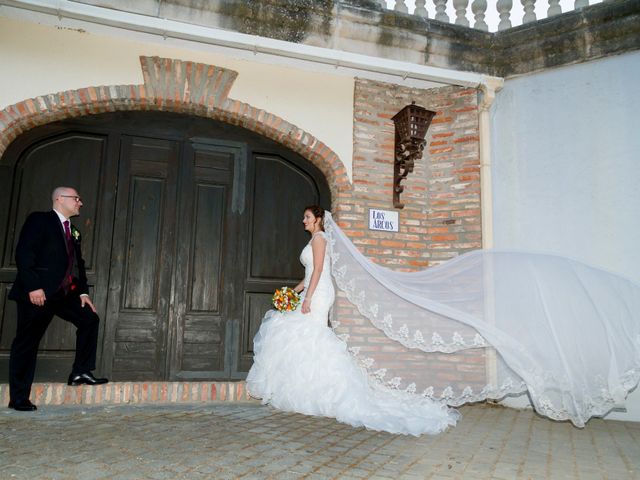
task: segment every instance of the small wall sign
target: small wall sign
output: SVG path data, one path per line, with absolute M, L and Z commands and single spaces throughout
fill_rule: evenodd
M 387 211 L 385 210 L 369 209 L 369 230 L 377 230 L 395 232 L 399 232 L 399 213 L 395 211 Z

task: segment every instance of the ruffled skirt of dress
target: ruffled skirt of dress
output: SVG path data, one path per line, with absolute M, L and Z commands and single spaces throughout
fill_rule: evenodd
M 298 310 L 284 314 L 271 309 L 265 316 L 259 331 L 254 339 L 254 363 L 247 377 L 247 387 L 251 396 L 262 399 L 262 404 L 269 404 L 280 410 L 333 418 L 356 427 L 364 426 L 368 429 L 393 433 L 419 435 L 424 433 L 436 434 L 455 424 L 460 414 L 443 404 L 416 396 L 388 391 L 369 383 L 366 372 L 357 365 L 344 343 L 326 325 L 326 317 L 314 320 L 312 314 L 304 315 Z

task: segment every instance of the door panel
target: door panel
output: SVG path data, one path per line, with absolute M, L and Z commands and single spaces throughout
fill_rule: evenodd
M 179 238 L 178 243 L 175 293 L 172 312 L 175 328 L 175 337 L 172 364 L 172 375 L 181 378 L 213 378 L 228 377 L 231 367 L 225 357 L 228 321 L 233 311 L 233 299 L 225 298 L 224 289 L 233 288 L 235 278 L 231 271 L 234 266 L 228 251 L 236 246 L 238 231 L 236 214 L 232 211 L 233 185 L 235 166 L 240 163 L 241 149 L 210 143 L 192 143 L 186 149 L 180 192 Z
M 188 281 L 176 286 L 180 291 L 176 299 L 177 319 L 181 326 L 181 336 L 178 340 L 181 348 L 178 357 L 178 375 L 191 371 L 219 372 L 224 370 L 223 352 L 224 328 L 221 307 L 220 291 L 222 272 L 223 226 L 227 192 L 224 186 L 200 184 L 195 187 L 194 195 L 195 199 L 189 220 L 193 219 L 190 238 L 182 238 L 181 241 L 188 241 L 193 247 L 189 253 L 188 268 Z M 185 297 L 184 308 L 180 305 Z
M 161 259 L 158 251 L 161 245 L 162 210 L 156 207 L 162 206 L 163 191 L 166 187 L 165 179 L 133 177 L 131 181 L 131 200 L 127 214 L 129 220 L 127 253 L 125 279 L 123 285 L 124 299 L 122 308 L 130 310 L 153 310 L 157 303 L 157 287 L 156 277 Z
M 302 226 L 303 207 L 319 202 L 319 194 L 317 186 L 309 174 L 294 164 L 287 162 L 279 156 L 268 156 L 263 154 L 255 156 L 255 166 L 251 254 L 250 279 L 289 280 L 302 277 L 304 272 L 299 262 L 282 261 L 284 255 L 296 257 L 304 244 L 308 241 L 308 237 Z
M 107 344 L 112 344 L 112 376 L 114 380 L 159 379 L 165 376 L 166 335 L 171 282 L 174 235 L 176 192 L 176 171 L 179 146 L 176 142 L 159 139 L 123 136 L 121 144 L 119 189 L 116 204 L 117 215 L 115 222 L 108 305 Z
M 245 284 L 245 307 L 239 342 L 238 363 L 240 371 L 247 372 L 253 361 L 253 338 L 258 329 L 263 315 L 271 306 L 271 298 L 275 289 L 285 285 L 293 287 L 304 277 L 304 270 L 299 261 L 299 255 L 303 247 L 309 240 L 309 236 L 304 230 L 302 222 L 303 210 L 306 206 L 317 204 L 327 205 L 328 190 L 319 187 L 313 170 L 307 165 L 300 165 L 287 160 L 278 155 L 268 155 L 263 153 L 254 156 L 254 168 L 251 231 L 249 274 Z
M 195 188 L 196 201 L 194 207 L 192 216 L 195 220 L 193 226 L 193 246 L 190 262 L 192 269 L 192 274 L 190 279 L 191 291 L 189 306 L 191 312 L 219 312 L 220 296 L 221 250 L 223 238 L 223 229 L 225 205 L 225 187 L 199 184 Z
M 249 292 L 245 294 L 245 313 L 243 318 L 245 319 L 245 329 L 246 333 L 242 336 L 240 350 L 245 363 L 249 362 L 253 354 L 253 339 L 257 333 L 261 324 L 261 321 L 264 315 L 269 309 L 273 308 L 271 304 L 273 293 L 274 292 L 270 291 L 265 293 L 255 293 Z
M 10 350 L 12 340 L 15 335 L 16 327 L 16 315 L 17 315 L 15 303 L 9 300 L 8 297 L 10 283 L 3 284 L 2 295 L 0 298 L 0 351 L 7 352 Z

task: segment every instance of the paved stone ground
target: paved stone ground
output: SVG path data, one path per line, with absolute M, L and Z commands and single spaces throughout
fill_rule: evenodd
M 217 479 L 300 479 L 439 479 L 444 478 L 477 479 L 623 479 L 640 478 L 640 424 L 594 419 L 583 429 L 541 418 L 531 412 L 479 405 L 461 408 L 463 416 L 457 427 L 437 436 L 407 437 L 352 428 L 330 419 L 283 413 L 257 404 L 208 403 L 195 405 L 91 406 L 44 406 L 34 413 L 17 412 L 5 408 L 0 411 L 0 479 L 7 479 Z

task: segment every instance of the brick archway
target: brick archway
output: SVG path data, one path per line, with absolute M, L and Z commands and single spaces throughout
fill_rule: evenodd
M 154 110 L 190 114 L 221 121 L 242 127 L 276 141 L 311 161 L 326 176 L 335 206 L 340 197 L 352 189 L 344 166 L 338 156 L 326 145 L 310 134 L 281 118 L 242 102 L 228 98 L 228 94 L 238 74 L 232 70 L 204 64 L 165 58 L 140 56 L 144 81 L 143 85 L 122 85 L 91 87 L 40 96 L 22 101 L 0 111 L 0 158 L 12 141 L 21 134 L 35 127 L 68 118 L 117 111 Z

